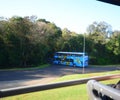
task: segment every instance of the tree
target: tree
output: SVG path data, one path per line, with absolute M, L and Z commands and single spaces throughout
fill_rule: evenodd
M 100 23 L 94 22 L 93 24 L 89 25 L 89 28 L 88 26 L 87 31 L 90 36 L 92 40 L 94 40 L 95 43 L 98 43 L 105 44 L 108 37 L 109 38 L 112 34 L 112 29 L 111 25 L 107 24 L 109 23 L 103 22 L 98 22 Z
M 83 41 L 84 37 L 83 35 L 77 35 L 79 36 L 74 36 L 68 40 L 68 41 L 70 45 L 70 50 L 74 52 L 82 52 L 83 50 L 83 43 L 84 45 Z
M 51 57 L 55 51 L 56 50 L 56 46 L 57 40 L 61 35 L 62 33 L 60 28 L 58 27 L 53 23 L 51 23 L 45 20 L 41 19 L 39 19 L 36 23 L 36 30 L 35 34 L 33 34 L 34 39 L 35 41 L 46 45 L 49 49 L 48 48 L 49 52 L 48 50 L 47 54 L 50 58 Z
M 65 40 L 69 40 L 72 36 L 76 36 L 76 33 L 74 32 L 72 32 L 66 28 L 65 27 L 62 31 L 62 36 Z
M 48 59 L 53 57 L 54 52 L 59 51 L 65 51 L 82 52 L 83 50 L 83 46 L 84 42 L 83 41 L 84 37 L 83 34 L 77 34 L 74 32 L 72 32 L 66 28 L 62 30 L 53 23 L 49 22 L 44 19 L 38 19 L 38 21 L 36 16 L 29 16 L 23 17 L 15 16 L 8 19 L 3 17 L 0 17 L 0 67 L 3 68 L 8 66 L 11 67 L 15 66 L 20 67 L 24 67 L 37 65 L 41 64 L 46 63 L 47 59 L 45 58 L 49 58 Z M 85 39 L 85 46 L 86 50 L 85 51 L 89 54 L 90 60 L 91 63 L 92 61 L 92 64 L 103 64 L 118 63 L 120 62 L 119 57 L 120 59 L 120 31 L 116 31 L 112 32 L 112 29 L 110 25 L 105 22 L 95 22 L 89 26 L 88 29 L 88 34 L 86 34 Z
M 107 49 L 115 55 L 117 56 L 120 55 L 120 31 L 114 31 L 114 33 L 112 37 L 111 37 L 109 41 L 106 45 Z
M 7 62 L 8 61 L 8 57 L 6 49 L 6 45 L 3 37 L 0 35 L 0 68 L 5 68 L 7 65 L 6 61 Z
M 28 56 L 29 55 L 27 51 L 29 50 L 29 40 L 28 35 L 32 34 L 31 33 L 31 29 L 32 21 L 31 23 L 28 19 L 16 16 L 15 16 L 11 18 L 10 18 L 7 23 L 6 31 L 4 35 L 6 41 L 8 54 L 8 59 L 9 59 L 8 61 L 11 66 L 17 66 L 15 65 L 20 66 L 27 66 Z
M 98 64 L 106 64 L 110 63 L 111 59 L 110 61 L 108 54 L 109 56 L 109 54 L 106 48 L 106 44 L 110 39 L 110 38 L 112 35 L 113 34 L 111 25 L 107 24 L 109 23 L 103 22 L 98 22 L 100 23 L 94 22 L 93 24 L 89 25 L 88 30 L 87 28 L 88 33 L 88 37 L 92 40 L 94 45 L 93 48 L 92 54 L 91 56 L 96 59 L 94 59 L 97 65 Z

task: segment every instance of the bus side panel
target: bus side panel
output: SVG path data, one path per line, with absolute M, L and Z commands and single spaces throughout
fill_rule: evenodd
M 80 67 L 84 67 L 82 66 L 87 67 L 88 65 L 88 56 L 83 57 L 85 58 L 81 57 L 75 57 L 74 60 L 74 66 Z
M 74 66 L 81 67 L 82 67 L 81 57 L 74 57 Z

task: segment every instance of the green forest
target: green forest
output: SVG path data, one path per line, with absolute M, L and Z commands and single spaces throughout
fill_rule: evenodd
M 87 28 L 87 32 L 85 33 L 77 34 L 79 33 L 72 32 L 66 28 L 62 29 L 53 23 L 50 22 L 45 19 L 39 19 L 35 16 L 30 16 L 22 17 L 18 16 L 14 16 L 10 18 L 0 17 L 0 68 L 26 67 L 36 66 L 42 64 L 48 63 L 52 61 L 53 55 L 56 51 L 78 52 L 82 52 L 84 43 L 83 41 L 85 37 L 85 50 L 89 56 L 89 64 L 105 65 L 110 64 L 120 64 L 120 31 L 118 30 L 112 30 L 112 26 L 106 22 L 102 21 L 103 22 L 94 22 L 90 24 Z

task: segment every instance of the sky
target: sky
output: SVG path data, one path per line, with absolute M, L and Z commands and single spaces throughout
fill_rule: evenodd
M 34 15 L 41 19 L 41 18 L 56 24 L 56 25 L 62 29 L 66 28 L 70 30 L 71 31 L 78 33 L 82 33 L 86 32 L 87 27 L 95 21 L 100 22 L 100 21 L 104 21 L 111 25 L 113 30 L 120 30 L 120 6 L 117 6 L 105 3 L 95 0 L 0 0 L 0 17 L 2 16 L 7 18 L 11 18 L 13 16 L 22 16 L 20 17 L 30 16 Z

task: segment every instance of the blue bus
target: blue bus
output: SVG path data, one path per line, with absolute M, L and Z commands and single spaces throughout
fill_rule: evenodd
M 57 52 L 54 54 L 54 58 L 53 63 L 56 64 L 67 65 L 72 66 L 83 67 L 87 67 L 88 65 L 88 55 L 86 53 L 80 52 Z

